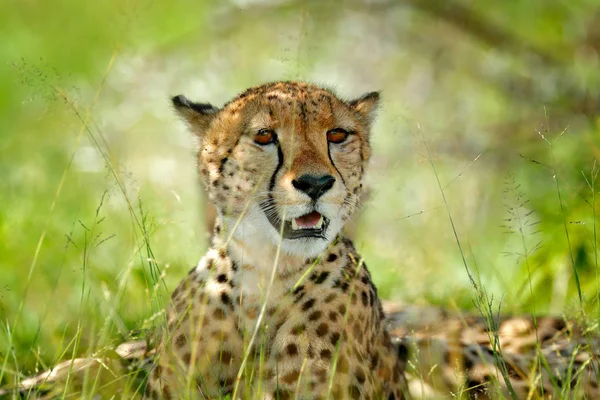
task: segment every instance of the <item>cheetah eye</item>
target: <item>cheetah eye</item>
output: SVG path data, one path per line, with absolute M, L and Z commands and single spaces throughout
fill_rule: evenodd
M 276 140 L 276 135 L 274 131 L 273 130 L 264 128 L 265 129 L 260 129 L 257 133 L 254 138 L 254 142 L 260 145 L 267 145 L 275 142 Z
M 327 140 L 331 143 L 335 143 L 335 144 L 344 142 L 350 133 L 348 132 L 343 129 L 339 128 L 334 128 L 336 129 L 329 130 L 327 133 Z

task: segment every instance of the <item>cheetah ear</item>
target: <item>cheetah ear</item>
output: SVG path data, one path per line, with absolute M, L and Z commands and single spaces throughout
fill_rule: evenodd
M 214 118 L 220 110 L 208 103 L 196 103 L 192 102 L 182 95 L 177 95 L 172 98 L 172 104 L 177 112 L 188 124 L 192 132 L 198 137 L 202 137 L 204 133 L 208 128 Z
M 379 92 L 371 92 L 364 95 L 357 99 L 353 100 L 349 102 L 349 106 L 360 115 L 369 126 L 372 124 L 375 118 L 377 109 L 378 109 L 380 96 Z

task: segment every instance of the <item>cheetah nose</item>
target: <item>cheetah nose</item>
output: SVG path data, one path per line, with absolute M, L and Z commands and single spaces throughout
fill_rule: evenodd
M 311 199 L 316 200 L 326 192 L 333 187 L 335 180 L 334 176 L 328 175 L 323 175 L 317 176 L 315 175 L 305 174 L 296 179 L 292 180 L 292 185 L 298 190 L 308 195 Z

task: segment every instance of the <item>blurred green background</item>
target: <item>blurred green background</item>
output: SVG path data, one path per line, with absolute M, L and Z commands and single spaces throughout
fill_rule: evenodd
M 381 88 L 384 102 L 374 129 L 374 154 L 368 180 L 370 196 L 357 220 L 356 241 L 385 299 L 472 309 L 475 294 L 457 244 L 458 236 L 468 268 L 477 282 L 509 313 L 574 313 L 583 308 L 593 323 L 599 314 L 596 226 L 600 111 L 600 4 L 597 0 L 461 1 L 408 0 L 302 1 L 188 1 L 114 0 L 97 2 L 8 0 L 0 4 L 0 265 L 0 385 L 76 355 L 88 355 L 156 323 L 159 306 L 155 295 L 171 290 L 203 253 L 207 242 L 202 191 L 196 178 L 192 141 L 170 108 L 169 97 L 181 93 L 195 100 L 220 105 L 248 86 L 275 80 L 300 79 L 326 85 L 348 98 Z M 156 269 L 164 275 L 166 285 L 154 285 Z M 579 299 L 575 271 L 583 294 Z

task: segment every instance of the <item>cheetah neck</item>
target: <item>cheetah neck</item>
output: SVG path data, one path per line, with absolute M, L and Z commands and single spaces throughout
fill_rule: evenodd
M 261 240 L 257 233 L 252 231 L 248 232 L 242 231 L 234 235 L 223 232 L 221 227 L 224 226 L 222 217 L 218 217 L 215 227 L 215 232 L 213 236 L 213 247 L 225 248 L 229 256 L 233 262 L 247 270 L 253 270 L 259 278 L 261 280 L 267 279 L 271 274 L 274 267 L 279 278 L 285 279 L 289 276 L 298 274 L 305 270 L 307 264 L 313 262 L 305 257 L 288 254 L 266 240 Z

